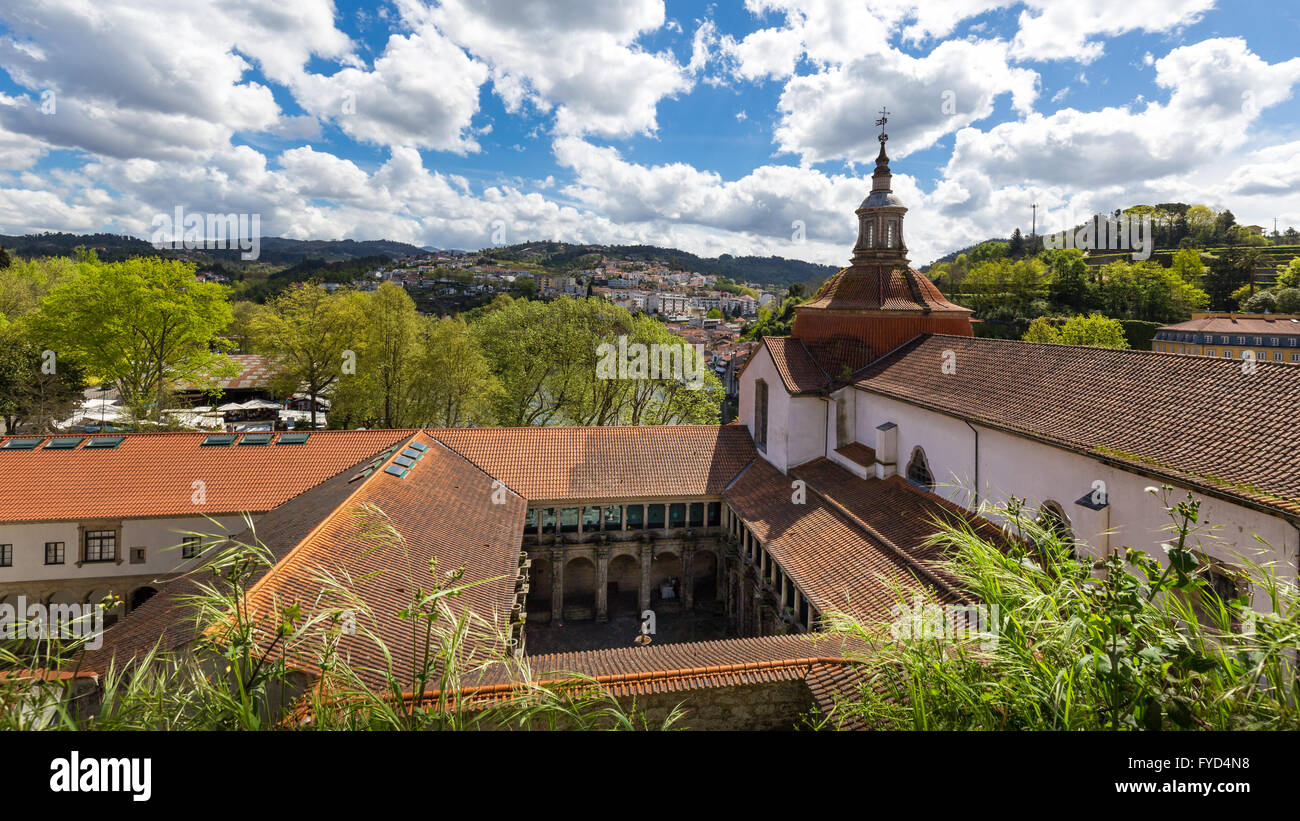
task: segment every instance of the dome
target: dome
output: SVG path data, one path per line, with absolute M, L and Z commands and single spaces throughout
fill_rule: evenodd
M 859 209 L 872 208 L 887 206 L 896 207 L 904 207 L 901 199 L 891 191 L 874 191 L 860 204 Z

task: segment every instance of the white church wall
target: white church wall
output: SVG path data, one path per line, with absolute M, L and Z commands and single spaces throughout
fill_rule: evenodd
M 821 398 L 813 396 L 791 396 L 787 391 L 768 349 L 764 345 L 756 351 L 741 377 L 738 419 L 755 435 L 756 383 L 762 379 L 768 384 L 768 421 L 766 450 L 760 449 L 760 453 L 772 464 L 784 473 L 789 468 L 824 455 L 826 428 L 826 404 Z
M 1011 495 L 1029 499 L 1035 507 L 1048 499 L 1058 503 L 1069 518 L 1075 534 L 1099 557 L 1112 547 L 1133 546 L 1167 561 L 1160 544 L 1168 538 L 1162 527 L 1170 522 L 1158 499 L 1144 489 L 1163 484 L 1159 480 L 1118 468 L 1084 455 L 976 424 L 979 434 L 979 499 L 994 504 L 1004 504 Z M 915 446 L 922 446 L 936 484 L 933 492 L 969 508 L 975 506 L 971 491 L 975 486 L 975 433 L 961 420 L 864 391 L 857 392 L 857 440 L 872 445 L 877 424 L 892 421 L 898 425 L 899 473 L 903 475 Z M 1265 557 L 1255 535 L 1269 544 L 1268 558 L 1278 563 L 1278 576 L 1295 580 L 1300 535 L 1285 519 L 1235 503 L 1197 493 L 1201 503 L 1202 538 L 1200 550 L 1219 561 L 1240 566 L 1239 552 L 1258 561 Z M 1109 505 L 1098 512 L 1077 504 L 1076 500 L 1094 491 L 1094 481 L 1102 481 Z M 1170 501 L 1184 499 L 1188 488 L 1175 486 Z

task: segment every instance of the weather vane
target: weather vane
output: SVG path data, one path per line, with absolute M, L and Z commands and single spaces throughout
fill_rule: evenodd
M 881 133 L 878 139 L 883 143 L 888 139 L 887 135 L 885 132 L 885 125 L 888 121 L 888 115 L 889 113 L 884 106 L 880 111 L 881 117 L 874 124 L 881 127 Z

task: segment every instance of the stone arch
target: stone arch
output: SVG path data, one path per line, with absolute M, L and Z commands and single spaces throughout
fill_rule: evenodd
M 116 606 L 104 609 L 104 623 L 107 627 L 119 620 L 124 613 L 125 605 L 119 598 Z M 84 603 L 91 606 L 98 605 L 107 597 L 115 592 L 108 588 L 97 588 L 90 591 L 85 598 Z
M 915 484 L 928 491 L 932 491 L 934 487 L 934 479 L 924 449 L 919 445 L 914 447 L 906 471 L 906 478 Z
M 694 561 L 693 571 L 694 577 L 694 596 L 696 602 L 711 600 L 717 597 L 720 583 L 718 573 L 720 564 L 716 553 L 712 550 L 696 550 Z
M 158 591 L 153 587 L 145 585 L 137 588 L 131 593 L 128 601 L 129 605 L 128 612 L 133 611 L 142 605 L 155 595 Z
M 649 574 L 652 602 L 659 601 L 680 601 L 682 596 L 683 572 L 681 557 L 671 549 L 656 554 L 651 563 Z M 665 585 L 671 585 L 672 596 L 665 589 Z
M 1069 556 L 1074 557 L 1074 534 L 1072 524 L 1062 505 L 1054 500 L 1045 500 L 1040 504 L 1037 519 L 1038 524 L 1056 535 L 1063 545 L 1067 545 Z
M 529 606 L 529 610 L 549 610 L 549 604 L 551 599 L 553 571 L 552 564 L 549 558 L 533 557 L 529 571 L 529 591 L 527 599 Z
M 634 553 L 622 552 L 609 559 L 608 570 L 608 592 L 607 605 L 610 612 L 621 611 L 635 611 L 637 607 L 640 587 L 640 561 Z
M 596 576 L 596 569 L 594 563 L 588 558 L 584 556 L 570 558 L 564 566 L 563 577 L 563 584 L 564 602 L 566 609 L 576 605 L 594 605 L 594 591 Z

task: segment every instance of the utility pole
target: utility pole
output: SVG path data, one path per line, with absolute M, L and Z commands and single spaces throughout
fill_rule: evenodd
M 1030 206 L 1033 210 L 1031 233 L 1031 236 L 1036 236 L 1036 213 L 1037 205 L 1038 204 L 1034 203 Z

